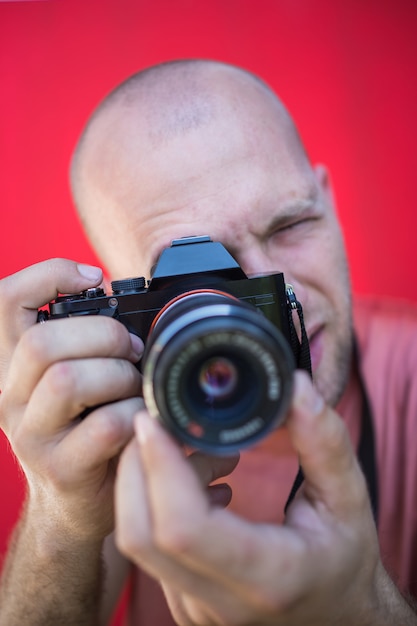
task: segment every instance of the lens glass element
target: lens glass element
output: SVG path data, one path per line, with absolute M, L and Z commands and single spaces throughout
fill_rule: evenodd
M 237 371 L 235 365 L 227 358 L 217 356 L 205 361 L 201 367 L 199 375 L 199 384 L 202 391 L 211 399 L 222 400 L 227 398 L 234 392 L 237 382 Z

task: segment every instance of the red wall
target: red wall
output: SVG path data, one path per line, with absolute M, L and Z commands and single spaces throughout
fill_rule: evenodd
M 416 110 L 417 4 L 414 0 L 153 0 L 57 0 L 0 2 L 0 212 L 0 276 L 7 275 L 29 264 L 51 256 L 64 256 L 88 262 L 95 262 L 73 212 L 67 184 L 67 166 L 72 147 L 89 112 L 113 85 L 141 67 L 168 59 L 184 57 L 213 58 L 235 63 L 257 72 L 279 92 L 294 115 L 313 159 L 327 162 L 332 172 L 352 267 L 353 284 L 357 291 L 399 295 L 417 300 L 415 261 Z M 1 473 L 0 478 L 0 555 L 4 548 L 6 537 L 16 516 L 23 491 L 13 463 L 5 452 L 7 444 L 0 438 Z

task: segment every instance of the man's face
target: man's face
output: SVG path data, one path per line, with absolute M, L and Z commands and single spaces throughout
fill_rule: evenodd
M 248 275 L 282 271 L 287 283 L 291 283 L 303 307 L 307 331 L 310 341 L 314 377 L 318 387 L 328 402 L 335 405 L 345 384 L 350 358 L 351 329 L 350 290 L 343 243 L 326 174 L 323 168 L 312 169 L 292 134 L 281 129 L 272 116 L 267 115 L 250 123 L 235 123 L 230 116 L 222 121 L 174 137 L 148 150 L 146 157 L 131 155 L 140 170 L 140 177 L 131 176 L 132 182 L 128 194 L 114 195 L 111 209 L 125 225 L 123 239 L 114 237 L 115 253 L 109 268 L 113 276 L 149 275 L 161 251 L 177 238 L 196 235 L 209 235 L 213 240 L 222 242 Z

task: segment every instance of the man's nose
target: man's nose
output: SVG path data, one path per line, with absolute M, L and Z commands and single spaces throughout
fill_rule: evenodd
M 255 276 L 267 273 L 275 273 L 283 270 L 277 267 L 276 261 L 273 262 L 262 250 L 260 247 L 253 246 L 249 247 L 238 255 L 238 261 L 245 273 L 249 276 Z

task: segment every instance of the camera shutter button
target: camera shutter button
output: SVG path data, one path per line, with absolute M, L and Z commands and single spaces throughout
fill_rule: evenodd
M 104 290 L 101 288 L 98 287 L 94 288 L 90 288 L 85 291 L 84 294 L 86 298 L 93 298 L 100 297 L 104 295 Z

